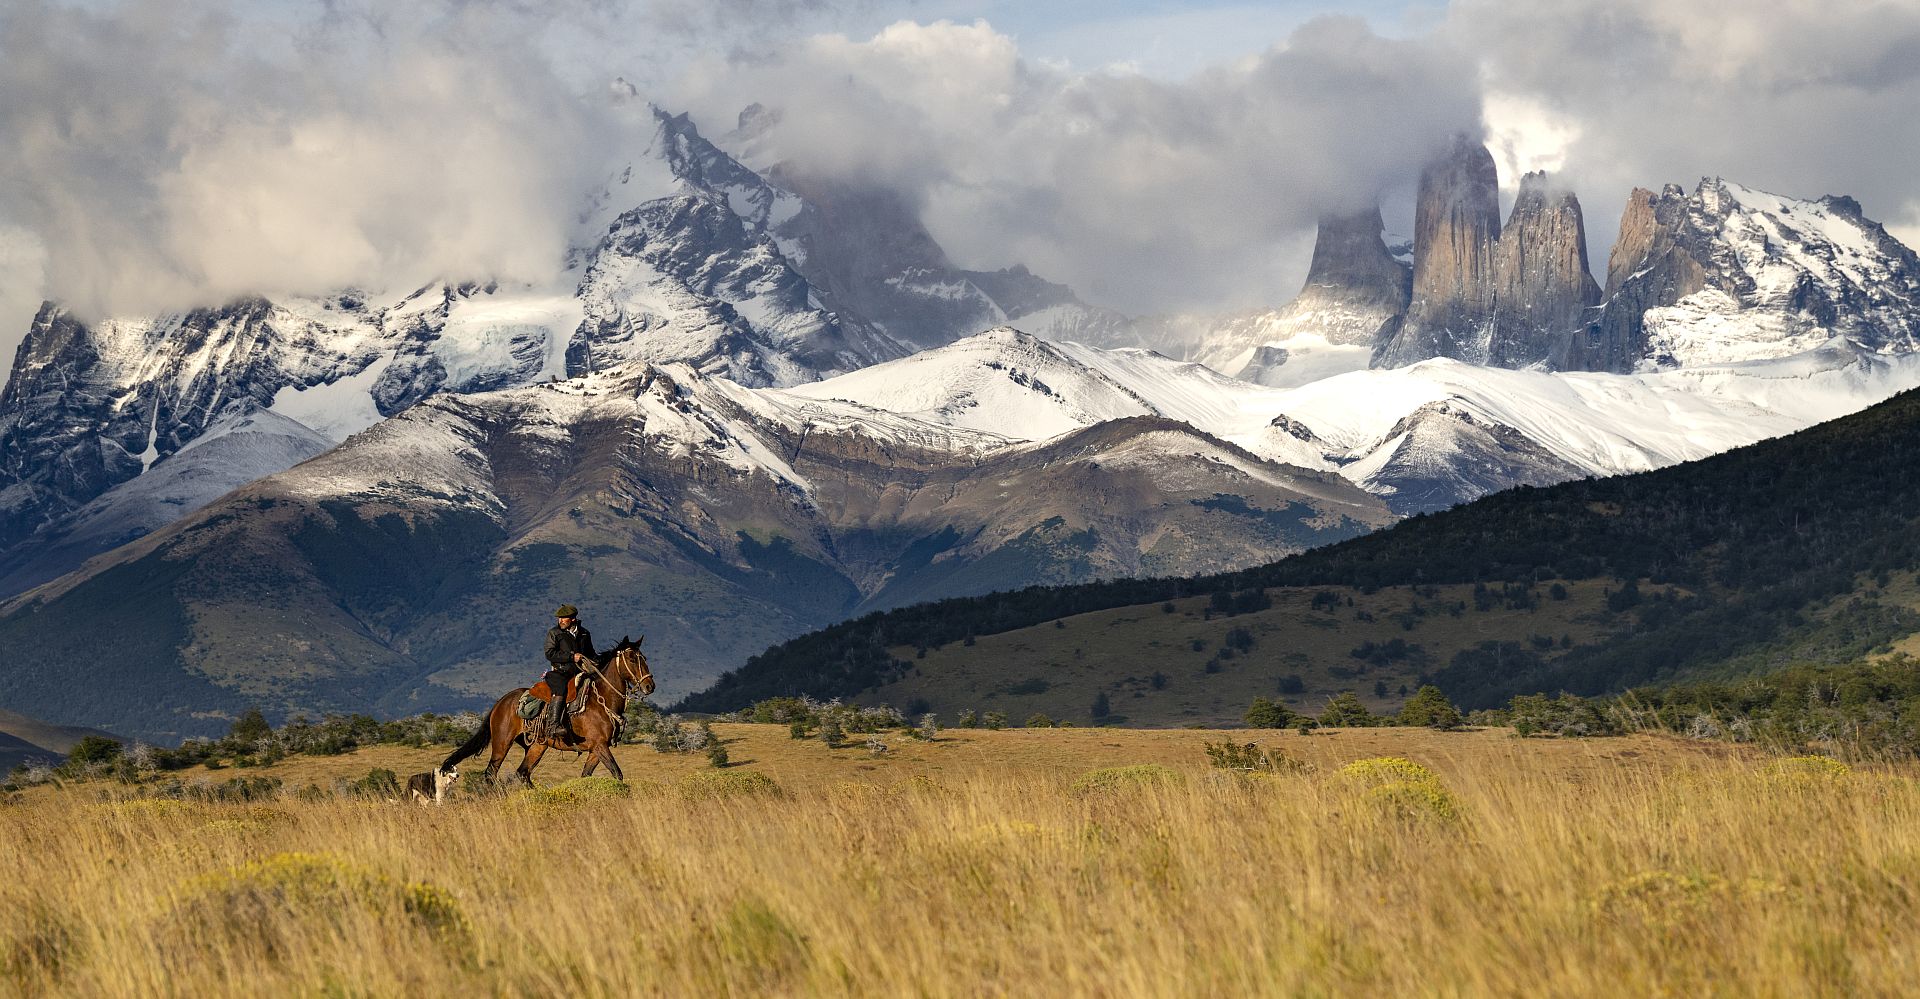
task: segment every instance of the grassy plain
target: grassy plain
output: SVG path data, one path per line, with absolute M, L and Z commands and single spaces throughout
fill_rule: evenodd
M 1920 787 L 1913 766 L 1834 769 L 1657 736 L 1575 741 L 1519 740 L 1502 731 L 1347 730 L 1313 734 L 1109 729 L 949 731 L 930 744 L 888 735 L 888 753 L 795 741 L 775 726 L 716 725 L 737 765 L 716 771 L 698 757 L 623 748 L 631 795 L 596 787 L 458 800 L 436 808 L 330 798 L 226 805 L 122 798 L 140 789 L 104 782 L 33 788 L 0 806 L 0 992 L 30 995 L 1231 995 L 1897 995 L 1920 980 Z M 205 776 L 274 774 L 291 790 L 385 767 L 404 774 L 429 767 L 442 752 L 382 748 Z M 1258 777 L 1209 769 L 1201 745 L 1224 737 L 1257 738 L 1308 765 L 1302 772 Z M 1350 762 L 1403 756 L 1432 771 L 1431 781 L 1393 766 L 1347 775 Z M 546 784 L 576 771 L 549 763 Z

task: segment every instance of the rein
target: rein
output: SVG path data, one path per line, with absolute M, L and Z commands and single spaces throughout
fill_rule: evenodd
M 642 684 L 642 677 L 629 676 L 624 684 L 616 685 L 590 658 L 584 661 L 583 671 L 589 673 L 624 699 L 628 696 L 628 688 L 636 689 Z M 611 711 L 612 705 L 596 686 L 592 691 L 592 696 L 601 700 L 608 708 L 611 713 L 617 713 Z M 616 660 L 621 653 L 616 652 L 611 658 Z

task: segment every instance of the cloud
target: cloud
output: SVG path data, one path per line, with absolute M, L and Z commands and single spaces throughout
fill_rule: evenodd
M 1259 56 L 1175 82 L 1116 72 L 1071 73 L 1024 60 L 1014 40 L 984 24 L 898 22 L 866 40 L 823 34 L 764 57 L 714 61 L 686 77 L 678 95 L 710 128 L 749 101 L 775 96 L 781 122 L 764 147 L 765 158 L 790 160 L 807 171 L 888 186 L 922 206 L 932 233 L 963 263 L 995 267 L 1022 261 L 1106 304 L 1137 311 L 1277 303 L 1295 293 L 1305 263 L 1295 247 L 1323 209 L 1359 204 L 1412 179 L 1426 155 L 1454 131 L 1479 129 L 1480 108 L 1473 66 L 1437 43 L 1382 39 L 1356 18 L 1315 19 Z
M 1012 9 L 974 0 L 489 0 L 212 2 L 13 0 L 0 12 L 0 341 L 12 338 L 43 294 L 90 312 L 144 313 L 207 304 L 242 294 L 397 288 L 440 276 L 554 279 L 583 196 L 632 137 L 607 83 L 618 75 L 717 136 L 749 102 L 785 112 L 762 152 L 838 178 L 881 185 L 905 195 L 958 262 L 986 268 L 1021 262 L 1099 302 L 1136 312 L 1277 305 L 1297 290 L 1317 213 L 1383 195 L 1403 212 L 1422 157 L 1450 132 L 1486 124 L 1504 170 L 1557 165 L 1585 203 L 1594 255 L 1603 260 L 1628 189 L 1716 174 L 1796 197 L 1850 192 L 1902 237 L 1920 236 L 1920 128 L 1920 11 L 1911 4 L 1757 0 L 1729 18 L 1702 0 L 1457 0 L 1444 16 L 1388 38 L 1351 16 L 1312 19 L 1264 51 L 1173 80 L 1121 69 L 1082 71 L 1038 59 L 989 24 L 897 20 L 927 10 Z
M 1920 107 L 1920 6 L 1903 2 L 1828 3 L 1815 0 L 1753 0 L 1735 10 L 1709 0 L 1553 0 L 1525 5 L 1486 0 L 1459 0 L 1441 31 L 1481 62 L 1493 118 L 1505 107 L 1518 106 L 1534 117 L 1533 135 L 1557 133 L 1567 179 L 1585 202 L 1595 249 L 1603 260 L 1629 189 L 1675 181 L 1689 187 L 1702 176 L 1716 175 L 1780 194 L 1804 198 L 1843 193 L 1855 195 L 1869 214 L 1910 239 L 1920 229 L 1920 133 L 1913 110 Z
M 597 137 L 605 133 L 603 109 L 581 98 L 517 38 L 521 20 L 510 9 L 455 4 L 402 18 L 329 5 L 319 21 L 277 23 L 240 19 L 237 9 L 142 1 L 98 11 L 30 1 L 10 7 L 0 34 L 0 178 L 0 221 L 32 231 L 44 249 L 47 293 L 88 312 L 143 312 L 216 302 L 241 294 L 391 286 L 443 273 L 533 279 L 551 274 L 566 245 L 566 225 L 592 172 Z

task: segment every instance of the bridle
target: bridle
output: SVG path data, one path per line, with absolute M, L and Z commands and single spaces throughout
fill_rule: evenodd
M 610 662 L 619 663 L 624 683 L 617 684 L 588 659 L 583 669 L 625 696 L 632 696 L 637 689 L 641 698 L 651 692 L 645 689 L 652 678 L 651 671 L 637 645 L 630 645 L 615 652 Z M 637 673 L 635 665 L 624 658 L 630 655 L 637 663 Z

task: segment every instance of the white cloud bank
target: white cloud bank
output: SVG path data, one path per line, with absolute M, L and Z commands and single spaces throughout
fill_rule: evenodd
M 1596 252 L 1603 257 L 1628 189 L 1715 173 L 1792 196 L 1849 193 L 1907 238 L 1920 234 L 1920 8 L 1910 3 L 1755 0 L 1734 13 L 1704 0 L 1459 0 L 1418 32 L 1385 38 L 1359 18 L 1322 17 L 1256 55 L 1173 81 L 1120 71 L 1080 72 L 1037 61 L 988 24 L 899 20 L 874 34 L 844 28 L 922 13 L 924 5 L 883 0 L 571 0 L 435 0 L 401 6 L 364 0 L 291 0 L 275 4 L 14 0 L 0 14 L 0 361 L 42 295 L 90 312 L 145 312 L 220 302 L 239 294 L 396 287 L 444 274 L 538 281 L 555 275 L 585 188 L 604 174 L 624 120 L 607 106 L 607 80 L 623 75 L 717 135 L 751 101 L 784 110 L 770 147 L 818 172 L 885 185 L 907 195 L 957 260 L 980 268 L 1025 263 L 1096 301 L 1136 311 L 1276 305 L 1296 291 L 1317 212 L 1386 193 L 1402 202 L 1422 156 L 1452 130 L 1479 127 L 1484 104 L 1496 152 L 1511 166 L 1559 164 L 1585 203 Z

